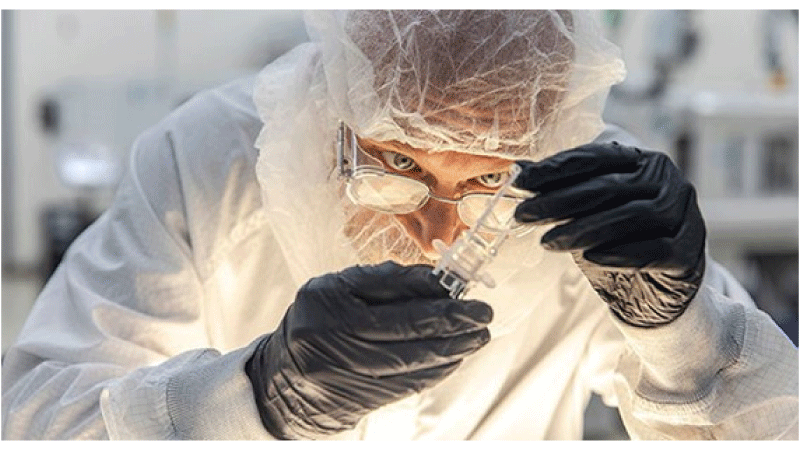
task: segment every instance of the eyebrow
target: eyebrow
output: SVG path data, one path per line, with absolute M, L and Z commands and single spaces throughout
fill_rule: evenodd
M 358 137 L 359 142 L 364 142 L 378 150 L 385 150 L 392 151 L 404 154 L 405 156 L 414 157 L 416 153 L 428 154 L 434 152 L 433 150 L 418 149 L 396 141 L 377 141 L 366 138 Z M 496 158 L 504 163 L 508 162 L 509 166 L 514 161 L 501 158 Z M 467 156 L 474 156 L 479 157 L 485 155 L 473 155 L 466 153 L 457 152 L 455 153 L 463 154 Z M 488 158 L 481 161 L 487 161 L 490 157 L 492 161 L 495 159 L 488 156 L 484 156 Z M 486 172 L 490 174 L 495 172 Z
M 371 146 L 381 150 L 399 151 L 402 152 L 408 156 L 412 156 L 405 153 L 406 152 L 426 152 L 426 150 L 416 149 L 396 141 L 375 141 L 370 139 L 358 137 L 359 143 L 363 142 Z
M 429 169 L 424 162 L 420 162 L 416 155 L 417 153 L 426 154 L 430 153 L 430 150 L 419 149 L 412 147 L 394 140 L 390 141 L 377 141 L 367 138 L 357 137 L 359 143 L 365 151 L 379 152 L 388 151 L 399 153 L 410 158 L 422 169 L 427 171 Z M 513 163 L 513 161 L 506 161 L 509 163 L 501 167 L 483 170 L 477 172 L 473 174 L 468 174 L 470 179 L 476 178 L 481 176 L 507 172 Z M 372 155 L 378 157 L 385 161 L 384 155 Z M 505 163 L 507 162 L 501 158 L 497 158 Z M 365 148 L 364 144 L 370 148 Z

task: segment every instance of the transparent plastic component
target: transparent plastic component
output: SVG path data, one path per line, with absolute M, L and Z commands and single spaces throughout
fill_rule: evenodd
M 452 298 L 461 298 L 471 285 L 478 281 L 490 288 L 495 287 L 495 283 L 491 276 L 483 270 L 485 265 L 489 263 L 496 255 L 500 247 L 509 236 L 520 230 L 520 225 L 513 217 L 513 213 L 499 214 L 495 207 L 511 190 L 520 191 L 512 187 L 513 183 L 521 171 L 519 166 L 513 165 L 508 179 L 494 195 L 488 199 L 485 209 L 474 225 L 463 233 L 449 248 L 440 239 L 432 242 L 441 257 L 433 272 L 439 278 L 441 285 L 449 291 Z M 489 227 L 490 222 L 493 226 Z

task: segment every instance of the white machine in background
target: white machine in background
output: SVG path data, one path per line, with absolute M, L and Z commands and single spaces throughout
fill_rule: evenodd
M 798 203 L 798 99 L 796 95 L 740 94 L 703 92 L 691 98 L 683 113 L 685 120 L 685 131 L 691 142 L 683 151 L 680 158 L 702 199 L 702 205 L 708 228 L 718 237 L 734 238 L 755 244 L 767 242 L 788 247 L 797 245 Z

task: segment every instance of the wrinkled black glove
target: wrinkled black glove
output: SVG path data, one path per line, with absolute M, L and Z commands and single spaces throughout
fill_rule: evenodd
M 463 358 L 481 348 L 490 338 L 487 326 L 492 317 L 492 309 L 484 302 L 454 300 L 431 273 L 432 267 L 424 265 L 404 267 L 390 261 L 376 266 L 358 266 L 312 279 L 301 288 L 278 328 L 258 345 L 245 370 L 252 383 L 256 402 L 263 423 L 268 432 L 280 439 L 314 439 L 353 428 L 364 415 L 377 408 L 434 385 L 456 370 Z
M 593 287 L 618 318 L 633 326 L 650 327 L 670 323 L 683 312 L 699 288 L 704 270 L 705 225 L 698 207 L 695 190 L 665 154 L 627 147 L 614 142 L 609 144 L 590 144 L 568 150 L 538 162 L 518 161 L 523 170 L 514 185 L 538 194 L 520 204 L 515 211 L 515 218 L 523 223 L 544 224 L 561 221 L 543 236 L 541 243 L 548 250 L 569 251 Z

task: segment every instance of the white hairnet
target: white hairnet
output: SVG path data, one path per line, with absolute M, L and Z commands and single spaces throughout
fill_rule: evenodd
M 605 40 L 587 13 L 536 11 L 480 11 L 312 11 L 305 16 L 311 42 L 303 44 L 261 71 L 253 98 L 265 125 L 255 145 L 260 149 L 257 172 L 274 233 L 288 260 L 293 279 L 298 287 L 311 277 L 359 263 L 376 263 L 391 259 L 401 263 L 430 263 L 394 217 L 352 205 L 343 194 L 343 182 L 336 178 L 334 145 L 338 120 L 343 120 L 361 136 L 377 140 L 396 140 L 420 149 L 494 155 L 512 159 L 522 157 L 537 159 L 591 141 L 602 129 L 601 112 L 609 87 L 625 75 L 616 47 Z M 526 279 L 541 259 L 536 232 L 519 241 L 506 243 L 490 271 L 501 286 L 486 295 L 501 293 L 503 280 Z M 495 306 L 495 324 L 524 317 L 519 310 L 499 309 Z M 504 248 L 521 245 L 522 253 Z
M 617 48 L 604 39 L 587 13 L 521 10 L 505 11 L 488 10 L 468 11 L 380 11 L 314 12 L 306 15 L 310 37 L 321 46 L 325 79 L 334 111 L 360 135 L 378 140 L 397 140 L 417 148 L 534 157 L 546 155 L 587 142 L 602 130 L 600 114 L 608 88 L 623 78 L 624 70 Z

